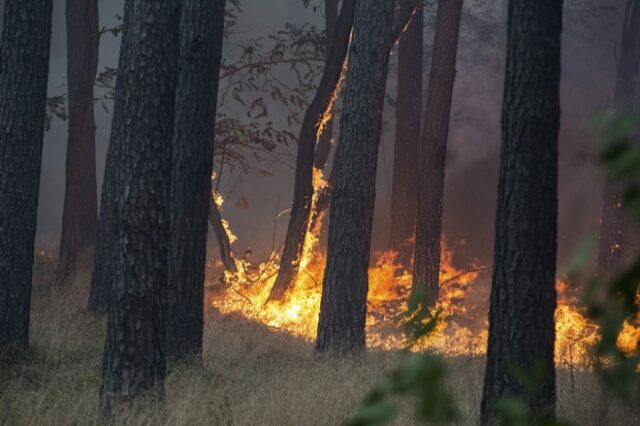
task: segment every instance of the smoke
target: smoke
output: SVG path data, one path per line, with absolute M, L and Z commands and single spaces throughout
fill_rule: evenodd
M 469 1 L 466 6 L 459 53 L 451 123 L 444 205 L 444 231 L 457 254 L 455 260 L 462 264 L 476 258 L 486 265 L 492 261 L 500 143 L 500 117 L 506 29 L 505 2 Z M 586 126 L 590 113 L 609 106 L 615 77 L 614 51 L 622 9 L 612 6 L 606 14 L 584 2 L 568 2 L 565 13 L 565 29 L 563 45 L 562 116 L 560 143 L 560 211 L 559 224 L 560 264 L 572 252 L 581 239 L 597 230 L 600 211 L 602 177 L 598 166 L 590 158 L 592 139 Z M 238 239 L 234 251 L 241 253 L 250 246 L 259 257 L 270 251 L 278 198 L 280 211 L 290 206 L 293 187 L 293 162 L 270 166 L 271 176 L 245 174 L 239 170 L 227 172 L 221 184 L 221 191 L 226 200 L 222 210 Z M 40 243 L 57 244 L 62 216 L 67 135 L 67 123 L 55 119 L 45 138 L 43 164 L 40 193 L 38 239 Z M 242 0 L 238 26 L 243 33 L 259 35 L 283 26 L 288 20 L 298 25 L 309 21 L 320 28 L 324 26 L 321 14 L 304 8 L 301 0 L 274 0 L 265 9 L 263 1 Z M 386 123 L 379 159 L 376 208 L 373 240 L 374 250 L 386 248 L 389 229 L 391 170 L 393 162 L 393 108 L 388 106 L 385 111 Z M 49 96 L 63 94 L 66 89 L 66 36 L 63 0 L 54 1 L 54 18 L 49 85 Z M 98 184 L 100 189 L 109 136 L 111 111 L 96 107 Z M 100 67 L 117 65 L 119 40 L 108 34 L 101 39 Z M 100 1 L 100 26 L 109 27 L 117 23 L 116 14 L 122 14 L 123 0 Z M 283 214 L 276 224 L 276 246 L 283 241 L 289 215 Z M 427 7 L 425 43 L 430 44 L 434 11 Z M 395 68 L 391 66 L 388 89 L 389 97 L 395 97 Z M 273 122 L 283 126 L 285 114 L 271 108 Z M 297 135 L 299 128 L 295 124 L 288 130 Z M 217 248 L 212 248 L 211 257 L 218 258 Z M 294 155 L 295 145 L 287 148 Z

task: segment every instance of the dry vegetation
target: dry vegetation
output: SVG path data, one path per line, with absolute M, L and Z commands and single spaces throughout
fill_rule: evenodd
M 372 353 L 359 360 L 317 360 L 312 355 L 312 347 L 308 342 L 278 333 L 237 317 L 223 317 L 210 311 L 205 333 L 204 369 L 173 368 L 168 375 L 166 404 L 151 409 L 143 408 L 120 414 L 115 423 L 130 425 L 178 424 L 185 425 L 338 425 L 354 411 L 369 389 L 403 359 L 400 353 Z M 29 356 L 16 359 L 9 353 L 0 354 L 0 424 L 5 425 L 85 425 L 102 424 L 98 406 L 104 322 L 87 314 L 84 309 L 85 291 L 67 292 L 74 295 L 61 296 L 51 284 L 52 260 L 39 256 L 35 270 L 36 275 L 32 311 L 32 351 Z M 573 420 L 576 425 L 624 425 L 640 423 L 638 415 L 619 407 L 608 394 L 598 388 L 592 375 L 559 371 L 559 413 Z M 483 359 L 459 358 L 450 360 L 450 385 L 462 415 L 461 424 L 476 424 L 482 380 Z M 405 400 L 399 425 L 414 424 L 409 400 Z

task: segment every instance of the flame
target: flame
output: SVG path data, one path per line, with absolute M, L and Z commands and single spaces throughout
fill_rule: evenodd
M 480 356 L 485 354 L 488 340 L 487 299 L 475 301 L 472 292 L 486 285 L 488 275 L 484 274 L 485 284 L 480 281 L 487 268 L 474 263 L 465 271 L 454 266 L 454 251 L 443 238 L 441 248 L 440 296 L 435 308 L 440 318 L 432 332 L 417 342 L 408 342 L 403 329 L 404 315 L 411 290 L 411 270 L 398 263 L 398 254 L 390 250 L 374 254 L 375 264 L 369 270 L 369 283 L 366 327 L 367 347 L 385 350 L 394 350 L 410 347 L 412 351 L 432 350 L 447 356 L 469 355 Z M 313 342 L 316 336 L 324 268 L 326 256 L 318 247 L 320 225 L 307 231 L 297 279 L 281 301 L 266 301 L 276 278 L 280 259 L 274 252 L 267 261 L 255 265 L 244 259 L 236 259 L 238 273 L 224 272 L 224 286 L 208 296 L 211 306 L 224 314 L 236 313 L 272 328 Z M 557 280 L 558 304 L 555 314 L 556 339 L 555 360 L 557 366 L 575 369 L 589 369 L 596 364 L 591 349 L 599 338 L 598 327 L 586 317 L 584 308 L 579 307 L 577 292 L 565 281 Z M 640 338 L 640 317 L 634 321 L 627 321 L 618 339 L 618 346 L 627 354 L 638 353 Z M 326 182 L 317 168 L 314 172 L 314 203 Z M 458 245 L 462 246 L 466 243 L 459 240 Z M 229 233 L 228 223 L 225 227 Z

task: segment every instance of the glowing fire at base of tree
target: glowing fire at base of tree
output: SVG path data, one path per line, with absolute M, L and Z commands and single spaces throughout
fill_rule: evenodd
M 239 314 L 248 319 L 257 321 L 275 330 L 313 341 L 316 337 L 325 255 L 317 251 L 309 253 L 294 285 L 281 302 L 266 302 L 276 277 L 279 260 L 276 256 L 256 266 L 244 260 L 237 261 L 240 271 L 236 274 L 225 274 L 224 285 L 209 293 L 209 304 L 223 314 Z M 487 317 L 474 317 L 469 311 L 476 311 L 478 307 L 467 299 L 468 291 L 476 285 L 488 285 L 479 279 L 486 269 L 472 264 L 468 271 L 457 269 L 452 265 L 453 251 L 443 242 L 442 252 L 441 293 L 436 309 L 440 312 L 438 324 L 434 331 L 411 346 L 414 351 L 429 349 L 447 356 L 481 356 L 486 350 L 488 331 Z M 403 321 L 411 288 L 411 272 L 398 265 L 394 251 L 376 254 L 376 263 L 369 271 L 368 314 L 366 327 L 368 348 L 395 351 L 407 347 L 407 339 L 403 331 Z M 561 368 L 588 369 L 596 362 L 589 349 L 599 340 L 597 326 L 587 319 L 582 309 L 577 307 L 577 294 L 563 281 L 557 281 L 558 305 L 556 312 L 556 364 Z M 620 348 L 629 353 L 637 351 L 640 340 L 640 327 L 627 322 L 618 340 Z M 480 301 L 485 308 L 482 312 L 487 312 L 488 302 Z

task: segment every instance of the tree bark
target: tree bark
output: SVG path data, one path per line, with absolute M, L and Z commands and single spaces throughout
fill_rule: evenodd
M 389 50 L 389 41 L 392 31 L 394 0 L 371 0 L 357 2 L 341 118 L 340 141 L 337 148 L 336 174 L 331 203 L 327 262 L 324 277 L 317 337 L 315 348 L 317 353 L 330 352 L 347 353 L 361 351 L 365 349 L 365 326 L 371 234 L 375 195 L 375 184 L 378 150 L 380 141 L 385 89 L 388 70 Z
M 162 398 L 164 394 L 165 360 L 165 320 L 167 277 L 167 262 L 169 251 L 169 199 L 171 180 L 171 153 L 174 119 L 174 103 L 177 80 L 178 34 L 180 12 L 177 1 L 126 0 L 125 14 L 114 110 L 112 140 L 118 140 L 120 156 L 112 159 L 118 162 L 115 196 L 114 228 L 115 273 L 111 278 L 111 298 L 108 309 L 108 325 L 103 361 L 101 404 L 103 412 L 108 415 L 123 404 L 136 400 L 144 395 L 152 399 Z
M 97 70 L 99 45 L 97 0 L 67 0 L 66 6 L 68 67 L 67 72 L 68 82 L 69 116 L 65 195 L 57 277 L 57 281 L 61 284 L 74 280 L 79 269 L 88 266 L 94 255 L 97 227 L 97 202 L 95 148 L 94 87 Z
M 325 113 L 331 104 L 331 100 L 338 83 L 348 48 L 356 0 L 344 0 L 342 6 L 329 56 L 316 95 L 307 109 L 304 116 L 298 140 L 293 202 L 280 266 L 276 280 L 269 296 L 269 300 L 279 300 L 283 298 L 286 291 L 296 279 L 301 254 L 309 224 L 314 189 L 312 184 L 314 153 L 319 126 Z
M 500 399 L 506 397 L 518 398 L 524 401 L 535 423 L 543 416 L 553 416 L 555 411 L 554 331 L 554 313 L 556 305 L 555 279 L 557 244 L 557 221 L 558 137 L 560 118 L 559 90 L 561 61 L 562 1 L 552 0 L 510 0 L 509 5 L 507 60 L 502 115 L 502 141 L 493 276 L 489 317 L 489 337 L 486 369 L 481 408 L 481 424 L 486 425 L 498 424 L 497 407 Z M 517 370 L 529 375 L 538 371 L 536 392 L 529 392 L 520 380 Z
M 33 262 L 37 215 L 38 198 L 45 116 L 51 32 L 52 0 L 7 0 L 4 9 L 4 24 L 0 48 L 0 347 L 13 346 L 27 350 L 29 343 L 29 328 Z
M 421 4 L 404 32 L 400 37 L 398 49 L 398 81 L 396 105 L 396 120 L 391 205 L 390 248 L 398 252 L 401 264 L 408 268 L 413 251 L 412 244 L 407 243 L 414 234 L 417 210 L 418 190 L 418 175 L 419 167 L 422 100 L 423 40 L 423 8 Z M 403 7 L 412 1 L 403 0 Z
M 415 229 L 416 233 L 414 262 L 412 279 L 414 292 L 419 291 L 424 298 L 424 306 L 435 304 L 438 297 L 440 262 L 440 247 L 446 155 L 452 99 L 456 70 L 455 71 L 460 22 L 463 0 L 439 0 L 436 21 L 432 59 L 429 79 L 420 157 L 420 186 Z
M 629 218 L 622 205 L 622 197 L 621 190 L 610 177 L 607 176 L 603 190 L 603 201 L 597 264 L 599 277 L 607 280 L 611 275 L 620 271 L 628 253 L 630 240 L 628 234 Z M 632 112 L 634 108 L 634 99 L 637 86 L 638 68 L 640 64 L 640 3 L 636 0 L 627 0 L 621 36 L 620 56 L 617 65 L 617 76 L 613 104 L 615 115 L 623 115 Z
M 183 0 L 180 26 L 179 79 L 176 91 L 174 137 L 173 141 L 170 216 L 169 273 L 167 296 L 167 358 L 172 361 L 184 360 L 201 363 L 202 350 L 204 287 L 208 218 L 211 196 L 211 181 L 215 119 L 218 85 L 218 77 L 221 59 L 225 4 L 225 0 Z
M 238 271 L 234 260 L 229 237 L 223 225 L 220 209 L 215 203 L 212 196 L 210 196 L 209 207 L 209 221 L 216 236 L 216 239 L 218 243 L 221 259 L 226 271 L 232 272 L 234 273 Z

